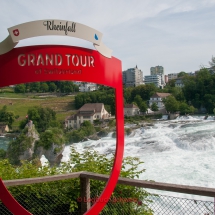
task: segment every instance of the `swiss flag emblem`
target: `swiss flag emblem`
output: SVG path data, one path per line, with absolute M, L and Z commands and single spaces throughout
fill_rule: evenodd
M 19 31 L 20 30 L 17 29 L 13 30 L 14 37 L 15 36 L 19 36 Z

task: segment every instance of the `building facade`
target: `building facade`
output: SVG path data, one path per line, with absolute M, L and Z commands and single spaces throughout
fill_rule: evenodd
M 159 110 L 164 108 L 164 104 L 162 100 L 167 97 L 171 95 L 170 93 L 157 93 L 159 92 L 156 93 L 150 97 L 149 104 L 150 108 L 152 104 L 155 103 L 156 103 L 156 106 L 157 104 Z
M 150 74 L 153 75 L 164 75 L 164 70 L 163 66 L 159 66 L 159 65 L 155 67 L 151 67 L 150 70 Z
M 160 65 L 153 67 L 150 68 L 150 74 L 151 76 L 155 75 L 159 75 L 161 78 L 161 85 L 159 86 L 163 86 L 161 87 L 165 86 L 165 82 L 166 84 L 164 77 L 164 70 L 163 66 L 158 66 Z
M 180 73 L 172 73 L 168 74 L 168 79 L 169 81 L 174 79 L 178 78 L 178 74 Z
M 162 80 L 160 75 L 147 75 L 149 76 L 144 76 L 144 78 L 145 84 L 149 84 L 153 83 L 154 84 L 158 87 L 161 87 L 162 85 Z
M 97 86 L 97 84 L 91 83 L 81 83 L 79 86 L 79 91 L 82 92 L 87 92 L 94 91 L 98 89 Z
M 133 87 L 138 86 L 143 84 L 143 73 L 139 68 L 138 70 L 137 65 L 135 68 L 131 68 L 125 71 L 123 71 L 123 84 L 127 87 Z
M 110 114 L 106 111 L 103 103 L 86 103 L 78 110 L 76 114 L 73 115 L 66 118 L 65 121 L 65 127 L 69 129 L 70 128 L 80 128 L 81 124 L 85 121 L 90 121 L 93 125 L 93 121 L 97 119 L 108 119 L 110 116 Z
M 176 79 L 175 80 L 175 87 L 180 87 L 180 88 L 184 87 L 183 78 L 178 78 Z
M 136 105 L 132 104 L 126 104 L 124 107 L 124 116 L 132 116 L 139 115 L 140 114 L 140 110 Z

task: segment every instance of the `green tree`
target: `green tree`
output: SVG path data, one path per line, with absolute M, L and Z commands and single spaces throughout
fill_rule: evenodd
M 64 81 L 60 82 L 60 88 L 59 86 L 60 92 L 65 93 L 78 92 L 79 90 L 78 86 L 73 83 L 74 82 L 68 81 Z
M 81 130 L 82 128 L 87 136 L 91 135 L 95 133 L 95 129 L 93 125 L 92 123 L 91 125 L 91 122 L 87 120 L 88 121 L 84 121 L 81 125 Z
M 61 150 L 62 145 L 65 144 L 66 140 L 65 139 L 63 130 L 58 128 L 49 128 L 44 132 L 40 134 L 40 139 L 37 143 L 37 146 L 42 146 L 46 149 L 50 149 L 53 143 L 59 145 L 59 150 Z
M 188 104 L 184 102 L 180 102 L 179 104 L 179 108 L 180 114 L 193 113 L 196 111 L 194 107 L 193 106 L 189 106 Z
M 14 88 L 14 92 L 17 93 L 25 93 L 26 92 L 26 88 L 25 84 L 18 84 L 20 85 L 16 85 Z
M 43 132 L 50 127 L 55 124 L 54 121 L 56 121 L 56 112 L 49 108 L 44 108 L 37 106 L 30 108 L 27 113 L 28 117 L 20 123 L 20 128 L 23 129 L 26 124 L 27 124 L 28 120 L 32 120 L 38 132 Z
M 81 141 L 85 138 L 89 136 L 94 134 L 95 133 L 95 129 L 93 125 L 89 122 L 91 121 L 84 121 L 81 125 L 81 127 L 79 129 L 68 132 L 67 132 L 66 136 L 67 138 L 67 142 L 72 143 L 80 142 Z
M 146 112 L 148 108 L 146 102 L 143 101 L 143 103 L 142 101 L 139 107 L 141 112 L 145 113 Z
M 48 92 L 49 91 L 49 87 L 47 83 L 46 84 L 45 82 L 41 84 L 40 87 L 40 91 L 44 92 Z
M 154 101 L 151 106 L 151 110 L 154 111 L 158 111 L 158 107 L 156 103 Z
M 52 81 L 49 85 L 49 91 L 51 92 L 55 92 L 57 89 L 57 87 L 55 83 L 53 82 Z
M 186 72 L 182 71 L 178 74 L 178 77 L 183 77 L 188 75 Z
M 168 82 L 166 86 L 166 87 L 170 86 L 168 87 L 175 87 L 175 83 L 176 81 L 177 80 L 173 79 L 169 81 Z
M 0 160 L 2 160 L 6 158 L 6 151 L 4 149 L 0 149 Z
M 11 164 L 15 165 L 19 165 L 21 164 L 19 158 L 20 155 L 27 149 L 31 147 L 31 143 L 33 142 L 33 138 L 26 135 L 27 131 L 25 128 L 20 135 L 15 139 L 13 141 L 9 142 L 7 152 L 8 158 Z
M 140 109 L 140 106 L 143 101 L 140 95 L 136 95 L 134 99 L 134 101 L 137 105 Z
M 173 113 L 179 110 L 179 106 L 178 101 L 174 98 L 176 97 L 170 96 L 169 96 L 164 99 L 163 100 L 165 107 L 165 109 L 169 112 Z
M 29 91 L 32 92 L 39 92 L 40 90 L 40 82 L 32 82 L 34 83 L 30 83 L 29 86 Z
M 15 114 L 13 112 L 9 111 L 7 111 L 7 107 L 5 104 L 2 109 L 0 111 L 0 122 L 2 122 L 8 125 L 11 130 L 12 126 L 12 125 L 15 120 Z
M 209 61 L 210 66 L 214 68 L 215 66 L 215 57 L 212 56 L 211 61 Z

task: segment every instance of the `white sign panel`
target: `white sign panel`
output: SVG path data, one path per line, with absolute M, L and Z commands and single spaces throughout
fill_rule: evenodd
M 106 47 L 102 42 L 102 33 L 92 28 L 82 24 L 70 21 L 62 20 L 37 20 L 39 21 L 34 21 L 21 24 L 14 26 L 8 29 L 9 35 L 4 41 L 0 43 L 0 54 L 3 54 L 9 51 L 16 46 L 17 43 L 21 40 L 33 37 L 51 35 L 69 36 L 78 38 L 86 40 L 93 43 L 98 52 L 110 59 L 112 50 Z

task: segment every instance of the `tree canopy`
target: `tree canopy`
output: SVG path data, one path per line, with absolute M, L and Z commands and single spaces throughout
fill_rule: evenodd
M 7 111 L 7 106 L 5 105 L 0 111 L 0 122 L 1 122 L 8 125 L 10 129 L 11 127 L 12 129 L 12 125 L 15 120 L 15 114 L 13 112 L 9 111 Z
M 27 123 L 29 121 L 27 120 L 32 120 L 38 132 L 43 132 L 47 129 L 53 125 L 57 124 L 58 126 L 58 123 L 53 123 L 56 122 L 56 113 L 55 111 L 51 109 L 46 107 L 47 108 L 38 107 L 40 106 L 36 106 L 31 108 L 30 108 L 27 113 L 26 119 L 20 122 L 20 128 L 23 129 Z

